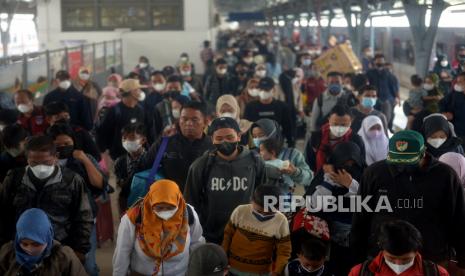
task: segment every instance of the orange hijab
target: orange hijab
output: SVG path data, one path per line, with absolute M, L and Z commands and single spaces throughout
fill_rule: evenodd
M 186 210 L 186 204 L 182 194 L 178 186 L 175 182 L 168 180 L 160 180 L 152 184 L 148 193 L 140 204 L 130 208 L 127 212 L 128 217 L 132 223 L 136 225 L 136 237 L 142 250 L 146 255 L 155 259 L 156 267 L 155 271 L 153 275 L 157 275 L 160 267 L 161 262 L 166 260 L 183 252 L 186 244 L 187 234 L 189 230 L 188 219 L 188 214 Z M 166 221 L 158 217 L 152 210 L 153 206 L 159 203 L 166 203 L 178 207 L 177 211 L 173 217 Z M 139 217 L 142 219 L 138 222 Z

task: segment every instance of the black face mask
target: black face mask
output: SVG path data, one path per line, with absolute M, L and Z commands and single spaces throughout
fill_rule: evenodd
M 169 91 L 163 94 L 164 97 L 167 98 L 175 98 L 179 96 L 180 96 L 181 92 L 180 91 L 172 90 L 170 91 Z
M 376 66 L 378 69 L 382 69 L 384 65 L 383 63 L 377 63 Z
M 238 142 L 224 142 L 220 144 L 214 144 L 214 145 L 217 150 L 217 151 L 226 156 L 228 156 L 232 155 L 237 148 L 238 144 Z
M 59 159 L 68 159 L 73 156 L 74 146 L 70 145 L 69 146 L 65 146 L 57 147 L 57 151 L 59 155 Z

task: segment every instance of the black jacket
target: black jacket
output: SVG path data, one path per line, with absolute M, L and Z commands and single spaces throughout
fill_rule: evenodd
M 214 105 L 219 97 L 226 94 L 235 94 L 235 88 L 233 83 L 232 78 L 228 73 L 223 78 L 217 77 L 219 75 L 215 74 L 208 77 L 205 83 L 204 90 L 205 88 L 205 95 L 204 93 L 205 100 Z
M 377 254 L 376 240 L 380 225 L 384 222 L 395 219 L 405 220 L 413 224 L 422 233 L 424 244 L 421 254 L 427 259 L 437 262 L 449 260 L 451 247 L 456 250 L 459 266 L 465 267 L 465 206 L 464 191 L 456 174 L 453 169 L 427 155 L 425 165 L 415 173 L 400 173 L 392 166 L 383 161 L 375 163 L 366 169 L 360 184 L 359 193 L 363 200 L 366 196 L 373 196 L 367 205 L 374 211 L 381 196 L 387 197 L 392 208 L 392 213 L 385 210 L 370 213 L 363 210 L 354 215 L 351 234 L 351 245 L 359 261 L 364 261 L 367 254 L 373 256 Z
M 179 133 L 169 138 L 166 150 L 161 161 L 161 170 L 165 178 L 172 180 L 177 183 L 183 192 L 185 185 L 189 168 L 195 160 L 201 156 L 207 151 L 213 148 L 211 138 L 204 135 L 202 139 L 191 141 Z M 152 166 L 161 144 L 161 138 L 157 142 L 152 145 L 146 155 L 141 160 L 141 165 L 138 170 L 139 171 L 150 169 Z
M 246 148 L 241 146 L 239 155 L 234 161 L 227 161 L 222 159 L 216 155 L 215 151 L 210 151 L 205 153 L 192 164 L 189 171 L 184 192 L 184 196 L 187 202 L 193 206 L 199 215 L 200 222 L 201 222 L 206 240 L 213 243 L 222 244 L 224 228 L 230 218 L 233 211 L 238 205 L 250 203 L 254 191 L 257 186 L 266 182 L 266 175 L 264 162 L 261 158 Z
M 87 99 L 72 85 L 68 90 L 64 91 L 59 88 L 51 91 L 46 95 L 44 99 L 43 104 L 45 106 L 50 103 L 55 102 L 63 102 L 68 106 L 71 120 L 71 124 L 80 126 L 90 131 L 93 127 L 93 121 L 92 117 L 91 108 Z
M 49 217 L 52 223 L 54 231 L 54 238 L 64 244 L 69 246 L 76 251 L 85 254 L 90 250 L 90 235 L 93 225 L 93 217 L 84 181 L 79 175 L 67 169 L 56 167 L 57 168 L 53 175 L 46 181 L 41 189 L 34 183 L 29 171 L 23 168 L 11 170 L 0 187 L 0 236 L 0 244 L 3 244 L 13 239 L 15 234 L 15 224 L 20 215 L 26 210 L 32 208 L 39 208 L 45 211 Z

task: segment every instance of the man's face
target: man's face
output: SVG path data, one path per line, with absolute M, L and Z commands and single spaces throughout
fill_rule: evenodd
M 338 76 L 332 76 L 327 78 L 327 82 L 328 86 L 332 84 L 337 84 L 342 85 L 342 77 Z
M 329 118 L 329 125 L 332 126 L 337 126 L 350 127 L 351 125 L 351 118 L 349 115 L 339 116 L 336 114 L 332 114 Z
M 50 126 L 54 125 L 57 121 L 63 120 L 65 120 L 69 121 L 70 119 L 70 114 L 67 112 L 61 112 L 61 113 L 54 115 L 45 117 Z
M 151 77 L 151 80 L 153 84 L 162 83 L 166 83 L 165 78 L 161 75 L 155 75 Z
M 27 152 L 27 161 L 29 166 L 32 167 L 39 165 L 44 165 L 51 166 L 55 165 L 57 161 L 57 157 L 56 155 L 52 155 L 49 151 L 31 151 Z
M 459 76 L 457 79 L 457 83 L 461 85 L 461 86 L 465 88 L 465 77 L 463 76 Z
M 206 119 L 204 115 L 198 110 L 190 108 L 184 108 L 181 112 L 181 116 L 179 121 L 179 125 L 182 135 L 188 138 L 193 139 L 199 139 L 203 136 L 204 130 L 206 126 Z
M 367 90 L 360 94 L 361 97 L 370 98 L 377 98 L 377 91 L 375 90 Z
M 224 142 L 232 142 L 230 143 L 238 142 L 240 141 L 240 137 L 236 131 L 234 129 L 230 128 L 223 128 L 216 130 L 213 134 L 213 144 L 220 144 Z

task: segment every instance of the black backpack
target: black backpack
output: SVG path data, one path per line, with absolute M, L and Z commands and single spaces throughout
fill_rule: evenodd
M 422 262 L 423 264 L 423 268 L 424 276 L 438 276 L 440 275 L 438 267 L 435 263 L 432 262 L 427 260 L 423 260 Z M 368 260 L 367 259 L 362 265 L 359 276 L 372 276 L 376 275 L 373 272 L 369 270 L 369 265 L 370 265 L 372 261 Z

